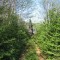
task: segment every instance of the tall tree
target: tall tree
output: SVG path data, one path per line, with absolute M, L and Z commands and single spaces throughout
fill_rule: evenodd
M 33 27 L 31 19 L 29 21 L 29 32 L 32 36 L 33 32 Z

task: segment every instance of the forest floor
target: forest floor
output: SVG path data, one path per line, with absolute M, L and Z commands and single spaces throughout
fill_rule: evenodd
M 29 47 L 33 47 L 31 46 L 35 47 L 30 49 L 35 49 L 35 53 L 36 53 L 38 59 L 34 59 L 36 60 L 44 60 L 44 58 L 42 54 L 41 50 L 38 45 L 37 45 L 35 41 L 31 41 L 32 43 L 33 44 Z M 19 60 L 26 60 L 25 57 L 26 53 L 28 54 L 30 53 L 25 52 L 24 51 L 21 55 L 21 59 L 20 57 Z M 31 58 L 31 60 L 33 60 L 33 58 Z M 29 50 L 29 49 L 30 48 L 26 49 Z M 32 40 L 33 40 L 33 39 L 32 38 Z M 28 60 L 28 59 L 27 58 L 27 60 Z M 30 60 L 30 59 L 29 59 L 29 60 Z
M 38 57 L 39 60 L 44 60 L 44 58 L 42 54 L 40 49 L 36 43 L 36 53 Z

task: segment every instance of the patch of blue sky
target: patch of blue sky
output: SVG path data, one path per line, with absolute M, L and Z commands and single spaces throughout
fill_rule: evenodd
M 31 19 L 33 23 L 37 23 L 43 21 L 44 19 L 44 11 L 42 3 L 42 0 L 33 0 L 33 4 L 32 2 L 31 6 L 27 7 L 29 8 L 24 8 L 24 10 L 22 10 L 19 8 L 17 8 L 17 13 L 20 14 L 21 14 L 21 15 L 24 19 L 25 21 L 29 21 L 29 19 Z

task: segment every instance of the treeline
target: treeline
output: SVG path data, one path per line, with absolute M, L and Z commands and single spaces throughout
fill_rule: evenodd
M 40 47 L 40 48 L 45 56 L 45 60 L 60 60 L 60 12 L 57 8 L 53 8 L 49 10 L 49 14 L 47 14 L 47 16 L 48 18 L 43 22 L 44 23 L 39 26 L 36 39 L 37 39 L 37 43 Z
M 10 7 L 8 8 L 7 8 L 4 6 L 0 6 L 0 60 L 19 60 L 19 57 L 20 55 L 23 51 L 25 47 L 29 37 L 28 31 L 27 31 L 25 23 L 22 19 L 23 18 L 19 18 L 19 17 L 15 12 L 14 14 L 14 10 L 13 12 Z

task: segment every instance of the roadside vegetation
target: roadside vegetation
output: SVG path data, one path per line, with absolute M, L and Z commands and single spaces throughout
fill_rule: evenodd
M 14 9 L 12 12 L 11 7 L 8 7 L 8 8 L 4 5 L 2 6 L 0 6 L 0 60 L 60 60 L 60 10 L 56 7 L 53 6 L 50 10 L 49 8 L 48 11 L 46 14 L 45 19 L 43 23 L 39 23 L 37 24 L 38 23 L 33 24 L 30 20 L 30 23 L 29 23 L 24 22 L 23 18 L 22 18 L 15 13 L 14 14 Z M 30 34 L 27 28 L 27 24 L 29 28 L 29 24 L 30 24 L 30 28 L 32 27 L 33 30 L 33 27 L 37 30 L 36 31 L 34 35 L 32 31 L 32 35 Z M 31 26 L 32 24 L 33 26 Z

